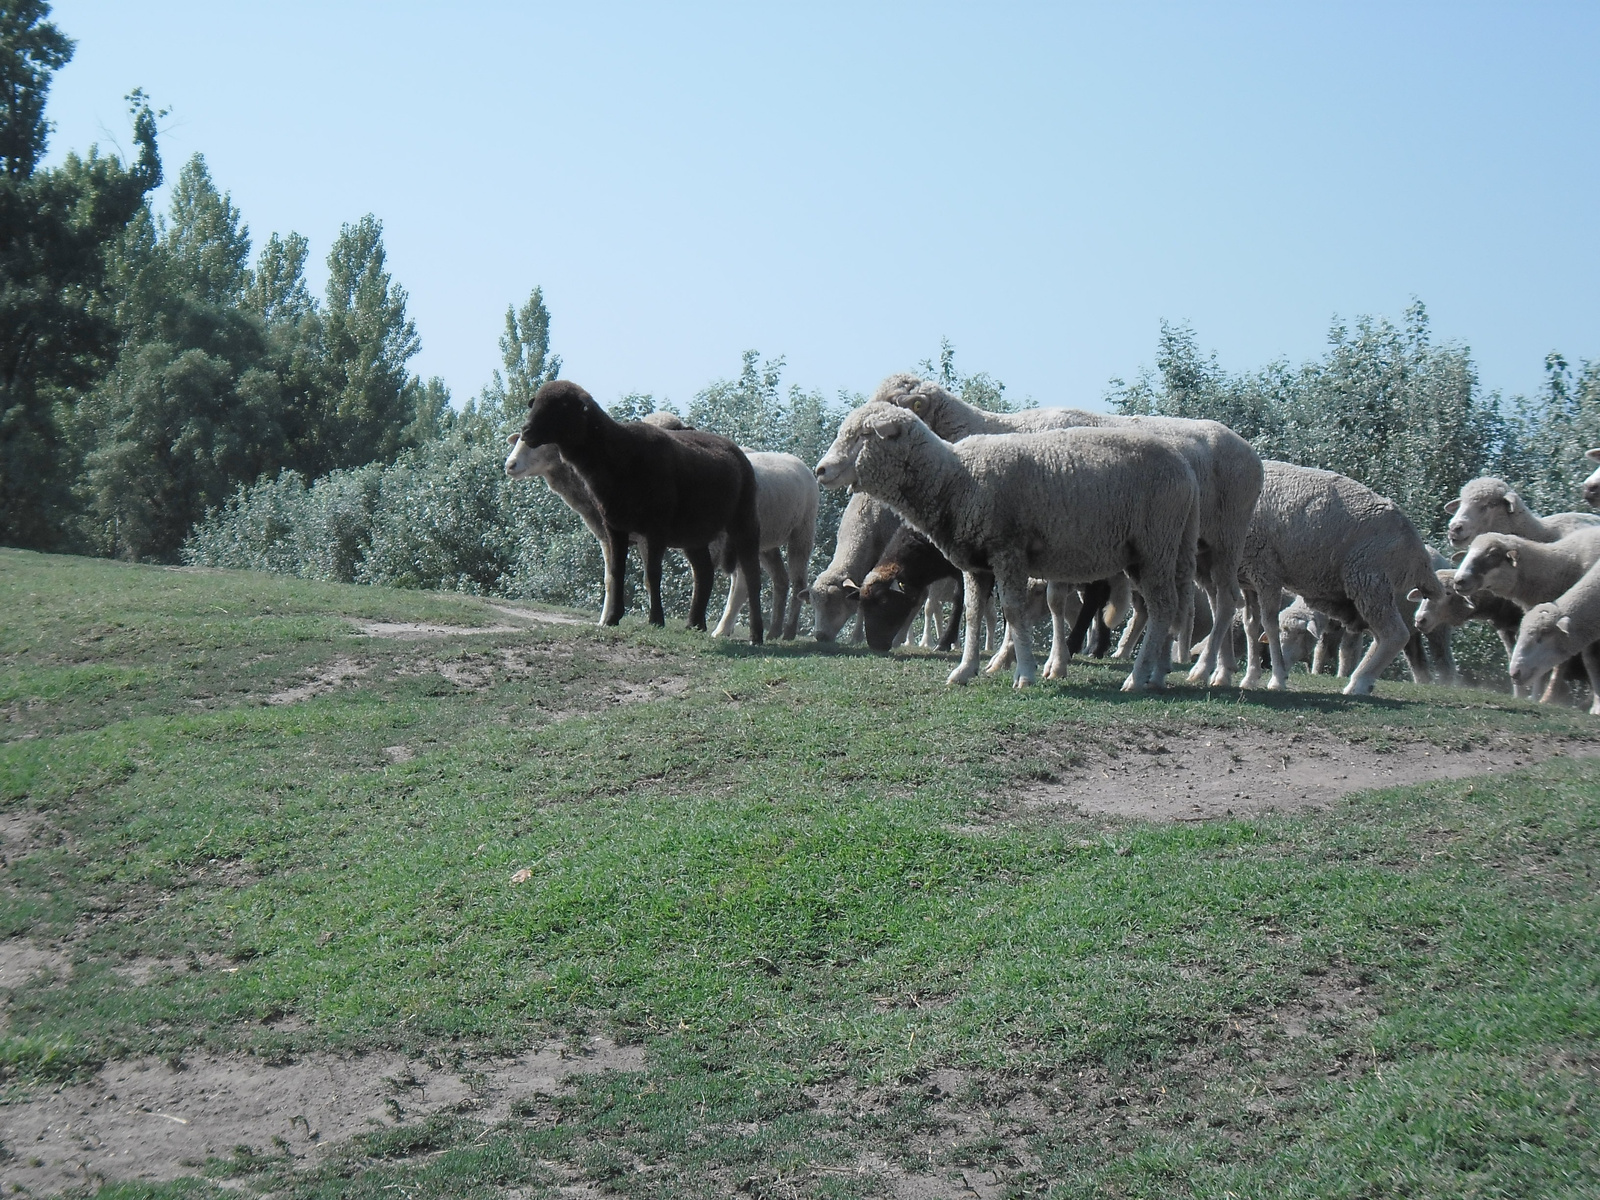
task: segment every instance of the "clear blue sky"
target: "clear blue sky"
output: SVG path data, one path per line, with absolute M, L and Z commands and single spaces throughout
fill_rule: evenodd
M 460 402 L 488 379 L 505 306 L 543 285 L 565 371 L 607 403 L 634 389 L 684 402 L 711 378 L 733 374 L 744 348 L 788 356 L 790 382 L 863 391 L 953 339 L 962 368 L 994 372 L 1016 397 L 1084 405 L 1152 359 L 1160 320 L 1189 321 L 1230 370 L 1320 354 L 1332 315 L 1401 314 L 1412 294 L 1429 304 L 1437 337 L 1471 344 L 1484 385 L 1512 392 L 1537 388 L 1546 351 L 1600 358 L 1600 4 L 789 5 L 195 3 L 59 0 L 54 18 L 79 46 L 54 86 L 52 151 L 128 142 L 123 94 L 138 85 L 171 110 L 161 141 L 169 172 L 200 150 L 260 240 L 291 228 L 310 237 L 317 271 L 339 224 L 375 212 L 424 344 L 415 368 L 444 377 Z

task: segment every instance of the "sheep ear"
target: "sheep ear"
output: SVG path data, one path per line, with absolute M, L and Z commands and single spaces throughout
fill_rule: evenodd
M 1419 588 L 1413 588 L 1408 592 L 1407 597 L 1408 601 L 1415 603 L 1420 602 L 1426 598 Z
M 1510 565 L 1514 567 L 1518 564 L 1518 550 L 1514 547 L 1508 547 L 1505 551 L 1505 556 Z
M 1600 448 L 1587 450 L 1585 457 L 1592 461 L 1600 462 Z
M 1457 550 L 1452 554 L 1451 561 L 1459 565 L 1465 558 L 1468 552 L 1467 550 Z
M 1570 616 L 1563 615 L 1556 621 L 1555 626 L 1562 634 L 1570 635 L 1572 631 Z
M 515 446 L 520 439 L 520 434 L 516 433 L 507 435 L 507 442 L 508 446 Z
M 904 430 L 904 422 L 888 418 L 882 418 L 873 422 L 870 427 L 877 438 L 884 440 L 891 440 L 900 436 Z
M 798 599 L 803 603 L 809 603 L 811 600 L 811 589 L 808 585 L 798 593 Z
M 1460 506 L 1460 500 L 1459 499 L 1453 499 L 1446 503 L 1445 508 L 1446 513 L 1452 515 L 1456 513 Z
M 921 396 L 913 400 L 912 411 L 920 416 L 924 405 L 924 400 Z
M 1506 506 L 1509 512 L 1514 513 L 1518 511 L 1521 506 L 1520 497 L 1513 491 L 1508 491 L 1504 498 Z
M 1471 612 L 1476 612 L 1476 607 L 1470 599 L 1464 596 L 1457 595 L 1466 611 Z
M 860 594 L 860 586 L 853 581 L 847 578 L 841 586 L 841 589 L 846 596 L 854 599 L 858 599 Z

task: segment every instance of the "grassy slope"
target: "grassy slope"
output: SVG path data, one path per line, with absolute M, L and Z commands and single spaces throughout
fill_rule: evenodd
M 34 847 L 4 864 L 3 933 L 68 945 L 74 973 L 14 991 L 0 1062 L 17 1090 L 88 1072 L 105 1057 L 213 1045 L 281 1055 L 322 1046 L 386 1046 L 461 1058 L 592 1031 L 647 1045 L 645 1076 L 587 1078 L 493 1132 L 462 1119 L 368 1138 L 335 1166 L 289 1179 L 270 1164 L 251 1177 L 285 1195 L 489 1195 L 554 1185 L 548 1161 L 630 1194 L 855 1194 L 872 1182 L 819 1169 L 879 1154 L 925 1170 L 999 1163 L 1014 1190 L 1067 1195 L 1589 1195 L 1600 1189 L 1600 970 L 1595 929 L 1600 763 L 1553 763 L 1512 777 L 1367 793 L 1330 815 L 1180 826 L 985 821 L 997 798 L 1090 740 L 1244 724 L 1288 731 L 1305 720 L 1380 744 L 1455 744 L 1492 729 L 1594 736 L 1589 718 L 1489 696 L 1384 683 L 1379 701 L 1346 701 L 1317 680 L 1295 695 L 1121 697 L 1111 666 L 1079 664 L 1067 681 L 1018 694 L 994 681 L 952 691 L 923 655 L 882 659 L 803 644 L 755 650 L 680 632 L 562 626 L 410 644 L 357 638 L 345 616 L 488 626 L 505 618 L 465 598 L 0 552 L 0 796 L 7 819 L 34 813 L 48 824 Z M 927 1151 L 929 1069 L 970 1068 L 969 1111 L 996 1113 L 995 1133 Z M 263 698 L 342 658 L 366 672 L 303 704 L 265 706 Z M 1287 1037 L 1272 1016 L 1336 994 L 1307 1037 Z M 136 985 L 111 967 L 151 955 L 190 963 Z M 619 687 L 669 679 L 688 688 L 644 703 L 608 703 Z M 847 1118 L 817 1112 L 817 1088 L 841 1098 Z M 264 1027 L 282 1013 L 303 1019 L 301 1033 Z

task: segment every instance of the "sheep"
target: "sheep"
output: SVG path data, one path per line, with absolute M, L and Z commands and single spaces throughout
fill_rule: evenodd
M 805 592 L 819 496 L 814 474 L 796 455 L 743 450 L 756 474 L 758 517 L 762 530 L 761 559 L 774 584 L 773 628 L 787 641 L 796 637 L 801 593 Z M 506 438 L 512 450 L 506 462 L 506 473 L 514 479 L 542 476 L 554 492 L 578 515 L 601 546 L 607 588 L 611 579 L 609 542 L 595 499 L 578 471 L 563 459 L 554 444 L 533 449 L 519 445 L 520 433 Z M 712 633 L 716 637 L 728 637 L 747 598 L 739 576 L 734 574 L 723 616 Z M 641 418 L 642 423 L 666 430 L 681 431 L 690 429 L 674 412 L 656 411 Z M 715 540 L 709 548 L 715 561 L 722 557 L 722 539 Z M 635 534 L 631 540 L 643 550 L 644 538 Z M 610 607 L 609 593 L 601 615 Z M 784 550 L 788 555 L 789 570 L 785 568 Z
M 1529 684 L 1545 673 L 1555 669 L 1575 655 L 1581 655 L 1591 686 L 1593 697 L 1589 711 L 1593 715 L 1600 715 L 1600 650 L 1595 643 L 1600 637 L 1600 570 L 1592 566 L 1574 585 L 1553 601 L 1534 605 L 1524 616 L 1510 661 L 1510 676 L 1513 684 Z
M 959 578 L 962 574 L 923 534 L 902 523 L 877 563 L 862 581 L 856 596 L 868 647 L 880 653 L 886 653 L 899 641 L 934 583 Z M 953 609 L 950 621 L 938 643 L 938 650 L 948 650 L 953 643 L 959 620 L 959 609 Z
M 758 519 L 761 536 L 761 559 L 773 583 L 773 631 L 786 641 L 795 639 L 803 597 L 807 593 L 809 565 L 815 537 L 820 492 L 812 469 L 794 454 L 744 450 L 756 477 Z M 722 618 L 713 631 L 713 637 L 731 636 L 737 615 L 748 599 L 742 577 L 736 575 L 731 584 Z M 721 547 L 714 542 L 711 553 L 716 557 Z
M 622 617 L 623 575 L 630 535 L 644 536 L 651 624 L 664 625 L 660 588 L 663 555 L 669 546 L 683 549 L 694 575 L 689 627 L 703 630 L 713 577 L 710 543 L 725 534 L 723 569 L 742 572 L 746 586 L 758 595 L 760 534 L 754 469 L 742 451 L 729 439 L 699 431 L 668 431 L 645 424 L 613 421 L 583 388 L 565 379 L 542 384 L 532 401 L 518 441 L 530 451 L 555 444 L 564 460 L 578 471 L 598 507 L 610 548 L 603 624 L 616 625 Z M 765 630 L 759 604 L 753 604 L 750 623 L 752 644 L 762 644 Z
M 1467 547 L 1477 536 L 1488 533 L 1513 534 L 1535 542 L 1552 542 L 1580 529 L 1600 525 L 1600 515 L 1575 512 L 1559 513 L 1543 519 L 1530 510 L 1515 491 L 1503 480 L 1493 477 L 1480 477 L 1464 484 L 1459 497 L 1447 503 L 1444 510 L 1452 516 L 1448 526 L 1449 541 L 1457 549 Z
M 942 437 L 953 442 L 972 435 L 1046 431 L 1080 427 L 1137 428 L 1161 437 L 1183 453 L 1192 468 L 1201 491 L 1197 577 L 1220 627 L 1230 627 L 1238 602 L 1238 568 L 1263 476 L 1260 460 L 1248 442 L 1219 422 L 1176 418 L 1114 415 L 1067 408 L 1040 408 L 1005 414 L 987 412 L 965 404 L 936 383 L 906 373 L 889 376 L 879 387 L 873 399 L 911 409 Z M 1212 687 L 1228 686 L 1234 671 L 1234 646 L 1229 638 L 1206 641 L 1201 656 L 1188 676 L 1190 682 L 1208 681 Z M 1186 580 L 1182 592 L 1185 616 L 1178 631 L 1178 653 L 1181 660 L 1189 653 L 1192 589 Z
M 1199 485 L 1186 459 L 1160 438 L 1134 430 L 1081 428 L 1048 433 L 969 437 L 953 445 L 941 439 L 913 413 L 882 402 L 869 402 L 849 415 L 816 470 L 824 486 L 851 485 L 888 503 L 964 572 L 967 631 L 962 660 L 947 681 L 964 684 L 977 674 L 978 631 L 985 590 L 979 572 L 992 571 L 1008 625 L 1015 630 L 1016 687 L 1032 683 L 1036 674 L 1025 604 L 1030 578 L 1085 584 L 1129 569 L 1145 597 L 1151 632 L 1123 687 L 1130 691 L 1165 686 L 1167 635 L 1180 610 L 1182 589 L 1194 574 Z
M 1493 626 L 1505 649 L 1509 662 L 1523 615 L 1523 609 L 1511 601 L 1484 590 L 1463 591 L 1457 582 L 1457 573 L 1453 568 L 1435 570 L 1445 594 L 1441 600 L 1428 599 L 1415 592 L 1410 597 L 1418 602 L 1415 617 L 1416 628 L 1426 636 L 1440 628 L 1457 628 L 1472 620 L 1486 620 Z M 1520 684 L 1513 682 L 1513 696 L 1522 696 L 1527 694 Z
M 1411 632 L 1396 602 L 1414 586 L 1429 598 L 1443 595 L 1427 552 L 1413 525 L 1397 505 L 1353 480 L 1331 472 L 1269 460 L 1264 463 L 1264 482 L 1248 537 L 1240 577 L 1246 591 L 1248 644 L 1255 645 L 1266 632 L 1272 676 L 1268 688 L 1280 691 L 1288 686 L 1287 667 L 1280 644 L 1278 615 L 1282 590 L 1295 591 L 1312 607 L 1342 620 L 1347 626 L 1358 620 L 1370 628 L 1375 639 L 1343 690 L 1346 695 L 1370 694 L 1378 676 L 1406 646 Z M 1253 653 L 1242 685 L 1250 688 L 1260 681 L 1261 666 Z
M 813 609 L 813 636 L 820 642 L 831 642 L 858 611 L 859 583 L 876 564 L 902 522 L 898 514 L 887 505 L 862 492 L 852 496 L 843 513 L 836 538 L 836 550 L 829 564 L 813 581 L 805 594 Z M 858 621 L 856 631 L 858 641 L 864 633 L 864 627 Z
M 1525 611 L 1541 603 L 1551 602 L 1571 588 L 1600 557 L 1600 529 L 1584 529 L 1550 543 L 1509 534 L 1489 533 L 1476 536 L 1456 569 L 1455 582 L 1458 589 L 1467 593 L 1486 591 L 1514 603 Z
M 1600 468 L 1586 478 L 1581 486 L 1581 491 L 1584 502 L 1592 506 L 1600 506 Z M 1600 448 L 1587 450 L 1585 457 L 1591 461 L 1600 462 Z

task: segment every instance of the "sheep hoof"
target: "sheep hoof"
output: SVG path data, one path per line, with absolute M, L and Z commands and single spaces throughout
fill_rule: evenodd
M 1193 684 L 1199 684 L 1204 680 L 1206 673 L 1205 663 L 1199 662 L 1191 669 L 1186 676 L 1186 682 Z
M 1252 689 L 1260 685 L 1260 672 L 1257 670 L 1249 670 L 1245 675 L 1241 681 L 1240 686 L 1242 690 L 1247 689 Z
M 1365 680 L 1354 679 L 1343 689 L 1341 694 L 1348 696 L 1367 695 L 1373 691 L 1373 682 Z
M 956 668 L 947 676 L 947 685 L 965 685 L 975 676 L 976 671 L 963 665 Z
M 1219 666 L 1209 679 L 1209 686 L 1213 688 L 1227 688 L 1232 682 L 1232 671 Z
M 1034 682 L 1033 677 L 1028 675 L 1017 675 L 1014 681 L 1014 688 L 1019 690 L 1031 686 Z
M 1273 675 L 1268 682 L 1267 687 L 1269 691 L 1288 691 L 1288 686 L 1287 681 L 1281 677 Z
M 1124 692 L 1138 692 L 1144 690 L 1143 686 L 1138 680 L 1135 674 L 1130 674 L 1124 681 L 1120 688 Z

